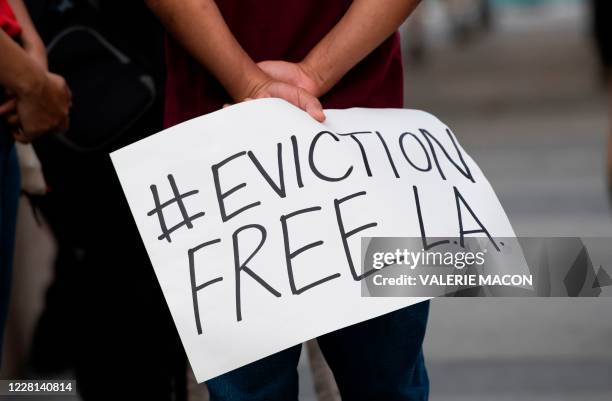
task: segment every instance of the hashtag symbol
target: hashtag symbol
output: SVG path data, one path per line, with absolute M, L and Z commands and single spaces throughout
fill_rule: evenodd
M 188 197 L 196 194 L 200 191 L 196 190 L 189 191 L 181 194 L 178 189 L 175 181 L 173 175 L 169 174 L 167 177 L 174 196 L 173 198 L 161 204 L 156 184 L 150 186 L 155 206 L 155 208 L 149 211 L 146 215 L 150 216 L 157 214 L 162 233 L 158 236 L 158 240 L 166 240 L 171 243 L 171 238 L 170 234 L 182 227 L 185 226 L 189 229 L 193 228 L 192 221 L 198 218 L 204 216 L 205 212 L 200 212 L 190 216 L 187 211 L 183 200 Z M 168 229 L 163 211 L 169 206 L 176 205 L 181 213 L 182 221 Z

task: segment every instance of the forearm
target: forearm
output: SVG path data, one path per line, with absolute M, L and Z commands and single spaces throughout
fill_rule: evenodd
M 355 0 L 342 18 L 330 32 L 314 47 L 303 61 L 302 66 L 317 80 L 318 93 L 313 94 L 320 97 L 333 87 L 346 73 L 395 32 L 398 28 L 419 4 L 420 0 Z
M 36 60 L 42 64 L 43 68 L 47 68 L 46 48 L 35 27 L 31 19 L 23 0 L 9 0 L 9 2 L 17 20 L 22 28 L 21 39 L 23 46 L 29 54 L 33 55 Z
M 41 72 L 42 67 L 35 62 L 18 44 L 3 31 L 0 28 L 0 53 L 3 57 L 0 57 L 0 86 L 16 93 L 24 92 L 37 85 L 43 75 Z
M 213 0 L 146 0 L 147 5 L 158 17 L 173 36 L 195 59 L 218 79 L 234 100 L 240 101 L 257 91 L 259 86 L 268 81 L 268 77 L 261 71 L 239 44 L 227 26 L 218 8 Z

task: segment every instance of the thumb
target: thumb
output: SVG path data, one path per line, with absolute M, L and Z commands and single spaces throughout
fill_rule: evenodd
M 312 117 L 319 122 L 323 122 L 326 118 L 321 104 L 319 100 L 308 92 L 302 89 L 303 88 L 298 88 L 298 106 L 304 110 Z
M 11 99 L 2 104 L 0 104 L 0 115 L 7 115 L 15 112 L 17 104 L 15 99 Z

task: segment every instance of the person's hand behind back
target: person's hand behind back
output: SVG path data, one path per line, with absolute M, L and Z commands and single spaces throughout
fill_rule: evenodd
M 326 119 L 320 101 L 314 96 L 303 88 L 292 84 L 273 79 L 269 79 L 256 86 L 247 97 L 251 99 L 268 98 L 279 98 L 283 99 L 307 112 L 312 117 L 321 123 Z
M 321 80 L 316 74 L 313 69 L 310 69 L 305 63 L 295 63 L 277 60 L 270 60 L 257 63 L 258 67 L 262 69 L 265 73 L 273 79 L 299 87 L 316 97 L 320 97 L 322 95 Z

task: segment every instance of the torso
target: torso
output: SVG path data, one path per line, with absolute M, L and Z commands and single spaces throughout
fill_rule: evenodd
M 302 60 L 313 47 L 329 32 L 342 17 L 351 4 L 351 0 L 218 0 L 217 3 L 226 22 L 240 44 L 255 62 L 266 60 L 282 60 L 296 62 Z M 354 68 L 328 93 L 321 100 L 325 108 L 369 107 L 402 107 L 403 97 L 402 65 L 399 36 L 396 32 Z M 186 53 L 176 42 L 169 38 L 167 44 L 168 78 L 166 88 L 165 125 L 170 126 L 194 117 L 217 110 L 225 103 L 232 103 L 231 98 L 215 79 Z

